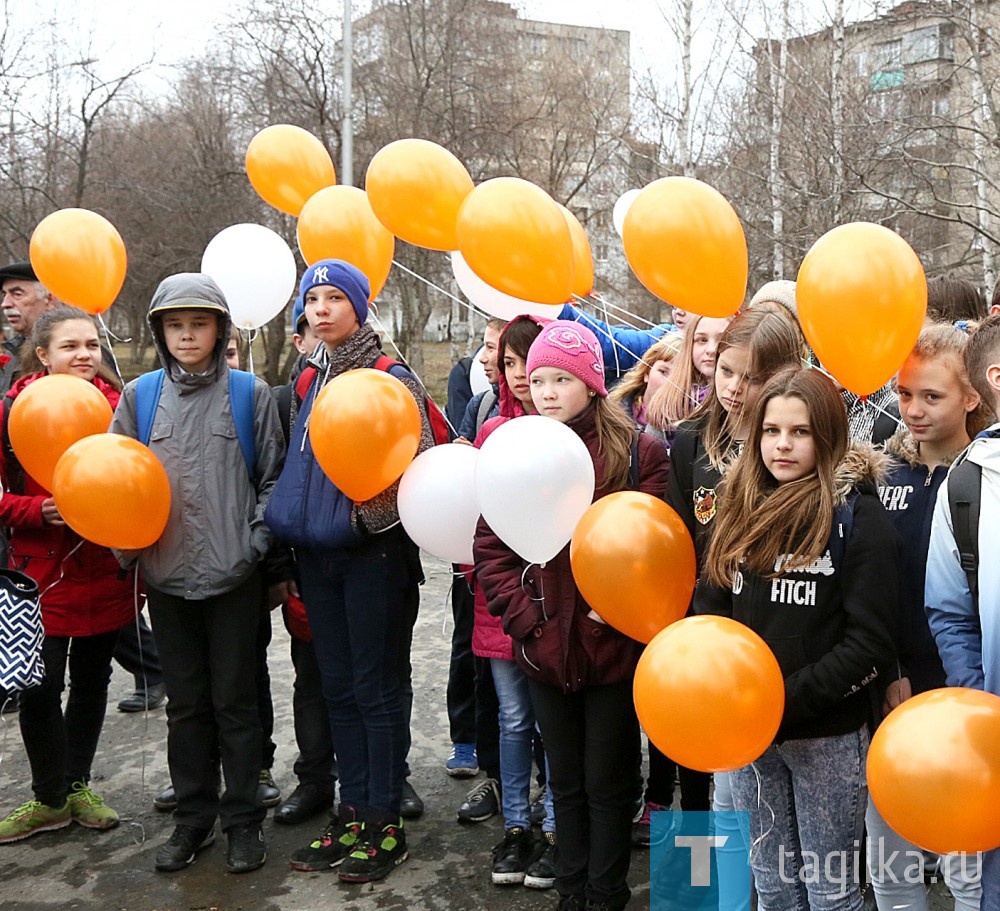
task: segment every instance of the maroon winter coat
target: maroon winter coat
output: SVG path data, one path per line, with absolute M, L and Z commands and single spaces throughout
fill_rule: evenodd
M 477 576 L 492 613 L 503 616 L 503 627 L 514 641 L 514 657 L 525 674 L 538 682 L 562 688 L 564 692 L 574 692 L 588 685 L 616 683 L 631 678 L 644 646 L 607 625 L 587 617 L 591 609 L 577 590 L 570 566 L 569 544 L 542 568 L 533 563 L 521 582 L 527 563 L 499 539 L 481 517 L 477 528 L 474 547 Z M 639 434 L 639 490 L 662 499 L 666 486 L 669 465 L 662 444 L 648 435 Z M 614 491 L 605 488 L 603 460 L 599 455 L 593 408 L 589 409 L 566 425 L 579 434 L 593 458 L 596 478 L 594 501 Z M 544 591 L 544 602 L 538 598 Z
M 109 549 L 84 541 L 68 527 L 45 524 L 42 515 L 42 502 L 52 495 L 26 473 L 5 446 L 0 446 L 0 475 L 5 489 L 0 502 L 0 523 L 8 529 L 9 567 L 24 572 L 38 583 L 41 600 L 43 626 L 47 635 L 62 637 L 90 636 L 118 630 L 134 617 L 134 578 L 132 572 L 124 573 Z M 36 373 L 18 380 L 3 400 L 4 440 L 10 439 L 5 429 L 12 402 L 28 384 L 47 374 Z M 107 398 L 113 411 L 119 399 L 119 392 L 99 377 L 93 383 Z

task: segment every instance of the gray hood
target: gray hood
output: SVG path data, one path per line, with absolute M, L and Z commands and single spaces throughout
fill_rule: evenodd
M 150 327 L 160 361 L 170 379 L 175 379 L 178 373 L 183 371 L 169 352 L 165 343 L 162 327 L 162 316 L 168 310 L 207 310 L 221 314 L 219 333 L 214 352 L 217 376 L 219 366 L 225 364 L 225 351 L 232 323 L 228 304 L 222 291 L 211 277 L 202 273 L 179 273 L 166 277 L 158 286 L 151 300 L 147 315 L 147 321 Z

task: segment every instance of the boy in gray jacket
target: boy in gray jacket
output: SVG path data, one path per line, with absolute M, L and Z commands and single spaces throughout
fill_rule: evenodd
M 256 700 L 255 647 L 263 587 L 258 566 L 272 540 L 262 515 L 285 455 L 277 410 L 269 389 L 261 379 L 252 380 L 254 463 L 252 467 L 238 437 L 239 403 L 231 401 L 229 368 L 224 357 L 231 323 L 226 297 L 209 276 L 184 272 L 164 279 L 154 293 L 147 316 L 163 369 L 158 401 L 138 379 L 124 389 L 111 430 L 140 440 L 148 433 L 148 446 L 164 465 L 171 484 L 171 512 L 165 531 L 156 543 L 137 554 L 142 570 L 168 695 L 168 764 L 177 799 L 173 836 L 156 851 L 155 869 L 166 872 L 184 869 L 214 840 L 216 817 L 228 836 L 227 868 L 236 874 L 259 868 L 267 857 L 260 824 L 265 811 L 257 802 L 262 733 Z M 220 798 L 215 746 L 217 737 L 226 789 Z

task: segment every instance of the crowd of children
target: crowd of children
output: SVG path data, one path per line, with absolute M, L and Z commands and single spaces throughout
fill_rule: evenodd
M 628 905 L 631 848 L 650 845 L 650 814 L 670 809 L 678 785 L 682 810 L 746 810 L 750 828 L 727 833 L 749 853 L 757 904 L 762 910 L 860 911 L 865 877 L 855 857 L 867 831 L 869 877 L 879 909 L 927 909 L 926 887 L 883 860 L 912 850 L 869 801 L 864 767 L 870 736 L 884 716 L 915 694 L 948 684 L 1000 692 L 1000 628 L 995 601 L 1000 561 L 983 558 L 971 570 L 964 551 L 991 553 L 990 520 L 1000 513 L 996 412 L 1000 403 L 1000 322 L 970 285 L 952 279 L 931 284 L 931 319 L 892 384 L 865 401 L 849 396 L 814 362 L 797 321 L 793 282 L 771 282 L 733 319 L 675 312 L 675 324 L 642 332 L 607 326 L 567 306 L 554 321 L 527 315 L 487 324 L 482 362 L 490 388 L 451 413 L 459 441 L 480 447 L 501 424 L 531 414 L 561 422 L 579 438 L 593 462 L 596 498 L 631 489 L 663 499 L 679 514 L 694 540 L 699 577 L 690 612 L 728 616 L 756 631 L 772 649 L 784 676 L 785 708 L 775 741 L 750 766 L 713 775 L 679 767 L 650 742 L 646 782 L 631 684 L 643 646 L 608 625 L 575 586 L 568 546 L 542 566 L 525 561 L 480 518 L 471 566 L 456 567 L 455 630 L 448 694 L 453 749 L 445 770 L 458 778 L 487 773 L 457 812 L 460 823 L 503 815 L 504 834 L 488 863 L 493 883 L 556 889 L 560 911 L 616 911 Z M 46 296 L 24 263 L 3 273 L 4 310 L 29 331 L 2 404 L 0 521 L 6 530 L 9 565 L 38 582 L 44 628 L 45 679 L 20 693 L 20 728 L 31 768 L 33 798 L 0 822 L 0 845 L 72 824 L 109 829 L 119 818 L 89 786 L 118 636 L 146 598 L 167 693 L 168 753 L 175 831 L 154 853 L 157 871 L 182 871 L 223 830 L 230 873 L 252 872 L 268 858 L 263 828 L 273 752 L 266 658 L 271 609 L 280 605 L 292 637 L 298 787 L 274 814 L 289 825 L 331 812 L 321 834 L 287 858 L 295 871 L 335 871 L 347 884 L 379 881 L 409 857 L 404 819 L 418 816 L 423 806 L 406 778 L 413 696 L 410 650 L 422 576 L 418 551 L 399 522 L 395 485 L 358 503 L 327 478 L 314 455 L 308 428 L 318 395 L 337 376 L 363 366 L 387 370 L 407 388 L 421 415 L 420 451 L 435 442 L 425 394 L 407 367 L 383 357 L 380 337 L 368 323 L 370 287 L 362 272 L 342 260 L 322 260 L 305 270 L 292 320 L 299 358 L 290 385 L 275 390 L 237 369 L 227 299 L 205 274 L 170 275 L 153 295 L 147 315 L 162 370 L 124 387 L 105 364 L 93 319 Z M 6 426 L 18 395 L 43 375 L 63 373 L 93 384 L 115 409 L 111 430 L 147 443 L 171 481 L 171 512 L 163 536 L 141 552 L 113 552 L 81 539 L 63 522 L 52 495 L 21 468 Z M 960 911 L 1000 909 L 1000 849 L 972 858 L 934 857 Z M 969 546 L 948 504 L 954 466 L 972 465 L 979 482 L 979 522 Z M 826 876 L 804 876 L 806 857 L 828 858 Z

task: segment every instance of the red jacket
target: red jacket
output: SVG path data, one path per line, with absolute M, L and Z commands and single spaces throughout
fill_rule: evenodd
M 27 385 L 46 374 L 38 373 L 19 379 L 3 399 L 3 445 L 0 449 L 0 475 L 5 489 L 0 502 L 0 523 L 8 529 L 10 566 L 27 574 L 38 583 L 45 634 L 61 637 L 89 636 L 120 629 L 134 617 L 134 575 L 123 571 L 109 549 L 84 541 L 68 527 L 45 524 L 42 515 L 42 502 L 51 495 L 18 465 L 9 445 L 9 435 L 6 426 L 12 401 Z M 94 383 L 115 409 L 119 392 L 100 378 L 95 378 Z
M 578 592 L 571 570 L 568 545 L 542 569 L 533 563 L 521 583 L 528 564 L 501 541 L 481 517 L 477 529 L 474 547 L 478 582 L 484 593 L 491 613 L 503 616 L 503 627 L 514 641 L 514 657 L 526 675 L 542 683 L 559 687 L 565 692 L 574 692 L 588 685 L 617 683 L 631 678 L 644 645 L 587 616 L 591 608 Z M 669 465 L 662 444 L 647 435 L 639 434 L 639 490 L 662 499 L 666 486 Z M 578 433 L 593 457 L 596 479 L 594 500 L 613 492 L 606 487 L 592 408 L 566 425 Z

